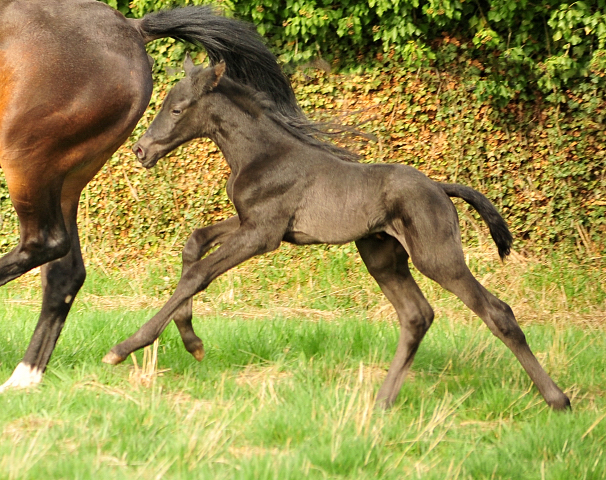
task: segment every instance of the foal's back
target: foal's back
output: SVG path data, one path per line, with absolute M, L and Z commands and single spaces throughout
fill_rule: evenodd
M 291 151 L 284 155 L 280 173 L 283 183 L 288 176 L 293 184 L 291 195 L 285 195 L 293 215 L 290 230 L 284 240 L 299 244 L 316 243 L 340 244 L 357 240 L 366 236 L 381 232 L 408 237 L 413 241 L 420 236 L 427 239 L 435 236 L 455 238 L 459 235 L 457 214 L 452 202 L 440 186 L 414 167 L 398 164 L 368 164 L 344 161 L 316 147 L 298 143 Z

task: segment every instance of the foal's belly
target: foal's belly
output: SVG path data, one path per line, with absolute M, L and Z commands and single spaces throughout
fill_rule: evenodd
M 284 240 L 297 244 L 310 244 L 314 243 L 341 244 L 350 242 L 381 231 L 385 228 L 387 207 L 385 200 L 385 186 L 388 179 L 398 168 L 393 165 L 348 163 L 339 161 L 331 163 L 327 161 L 306 175 L 310 180 L 300 199 L 296 203 L 296 208 Z
M 376 232 L 381 231 L 384 226 L 378 210 L 358 199 L 352 201 L 337 197 L 322 203 L 314 201 L 312 205 L 304 206 L 298 210 L 290 227 L 284 237 L 285 241 L 299 245 L 310 244 L 341 244 L 351 242 Z

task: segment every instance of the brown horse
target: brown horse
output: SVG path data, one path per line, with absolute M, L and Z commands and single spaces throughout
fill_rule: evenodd
M 152 92 L 151 63 L 143 45 L 157 38 L 172 37 L 203 46 L 214 64 L 223 58 L 229 62 L 231 76 L 267 93 L 278 103 L 283 114 L 292 119 L 302 117 L 291 88 L 272 55 L 249 24 L 215 15 L 208 7 L 193 7 L 164 11 L 135 20 L 126 18 L 105 4 L 94 0 L 3 0 L 0 5 L 0 162 L 20 224 L 20 241 L 17 247 L 0 259 L 0 286 L 41 265 L 43 301 L 39 320 L 24 358 L 0 391 L 10 387 L 25 387 L 39 383 L 76 295 L 86 278 L 79 242 L 76 221 L 80 192 L 131 133 L 147 106 Z

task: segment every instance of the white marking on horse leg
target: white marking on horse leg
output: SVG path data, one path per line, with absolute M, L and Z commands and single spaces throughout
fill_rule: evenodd
M 20 363 L 16 368 L 11 376 L 0 388 L 0 393 L 1 393 L 8 389 L 13 388 L 21 389 L 38 385 L 42 379 L 42 371 L 36 367 Z
M 71 295 L 67 295 L 65 299 L 65 303 L 68 304 L 70 303 L 73 298 Z

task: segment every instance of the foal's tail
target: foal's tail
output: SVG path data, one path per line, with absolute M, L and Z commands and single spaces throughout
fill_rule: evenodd
M 129 20 L 142 36 L 145 43 L 161 38 L 170 37 L 205 48 L 212 65 L 224 60 L 227 67 L 227 75 L 231 78 L 266 93 L 275 103 L 281 113 L 292 119 L 300 119 L 305 117 L 297 103 L 294 93 L 289 81 L 280 69 L 275 57 L 265 45 L 253 26 L 247 23 L 217 15 L 210 6 L 190 6 L 145 15 L 141 20 Z
M 498 248 L 500 258 L 503 259 L 509 254 L 513 241 L 513 239 L 506 223 L 493 204 L 489 201 L 487 197 L 470 187 L 458 184 L 438 183 L 449 197 L 455 197 L 463 199 L 473 207 L 481 216 L 489 228 L 492 237 Z

